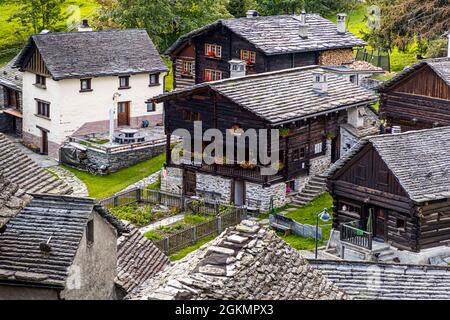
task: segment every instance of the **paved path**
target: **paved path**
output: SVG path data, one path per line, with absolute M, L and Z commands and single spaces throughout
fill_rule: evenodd
M 47 170 L 48 170 L 56 175 L 62 180 L 67 183 L 71 188 L 72 186 L 73 191 L 72 195 L 74 196 L 81 197 L 87 197 L 88 195 L 88 191 L 86 186 L 84 182 L 83 182 L 72 173 L 69 171 L 60 166 L 51 166 L 53 167 L 48 167 Z
M 47 155 L 44 155 L 38 154 L 32 151 L 26 147 L 21 143 L 21 138 L 20 138 L 16 136 L 8 135 L 8 137 L 15 145 L 19 150 L 25 154 L 40 166 L 40 167 L 45 168 L 58 165 L 58 163 L 56 160 L 52 159 Z
M 157 181 L 160 173 L 160 171 L 158 171 L 141 180 L 131 185 L 130 185 L 121 191 L 121 192 L 133 189 L 134 188 L 144 188 L 144 187 Z
M 140 232 L 143 234 L 144 234 L 149 231 L 154 230 L 162 226 L 166 226 L 177 222 L 183 219 L 185 215 L 185 213 L 184 213 L 169 217 L 153 223 L 144 227 L 140 228 Z

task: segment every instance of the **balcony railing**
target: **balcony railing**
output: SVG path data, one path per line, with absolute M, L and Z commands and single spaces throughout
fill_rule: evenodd
M 346 242 L 366 249 L 371 250 L 372 248 L 372 236 L 373 236 L 371 232 L 365 231 L 359 228 L 360 224 L 359 220 L 355 221 L 348 223 L 340 225 L 340 239 L 342 242 Z

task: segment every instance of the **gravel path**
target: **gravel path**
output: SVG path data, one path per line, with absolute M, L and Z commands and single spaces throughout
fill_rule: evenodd
M 158 171 L 141 180 L 131 185 L 130 185 L 121 191 L 121 192 L 133 189 L 134 188 L 142 188 L 157 181 L 160 173 L 160 171 Z
M 46 169 L 55 174 L 62 180 L 67 183 L 71 188 L 72 186 L 73 191 L 72 195 L 74 196 L 81 197 L 87 197 L 88 195 L 88 191 L 86 185 L 78 178 L 72 173 L 69 171 L 60 166 L 53 166 L 46 168 Z

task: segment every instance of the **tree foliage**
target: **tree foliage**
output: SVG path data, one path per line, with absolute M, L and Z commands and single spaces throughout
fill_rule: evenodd
M 18 21 L 25 29 L 32 29 L 35 34 L 45 29 L 56 31 L 61 31 L 64 27 L 64 23 L 67 18 L 67 14 L 63 12 L 63 7 L 67 0 L 12 0 L 19 5 L 19 9 L 10 17 L 9 21 Z

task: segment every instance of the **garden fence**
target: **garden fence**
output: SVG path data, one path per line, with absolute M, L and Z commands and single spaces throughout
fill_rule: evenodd
M 154 244 L 167 255 L 174 253 L 187 246 L 195 244 L 198 241 L 211 235 L 220 233 L 227 228 L 238 224 L 246 218 L 246 208 L 233 208 L 230 212 L 220 216 L 218 216 L 210 220 L 194 226 L 190 228 L 174 234 L 166 238 L 160 240 L 154 241 Z

